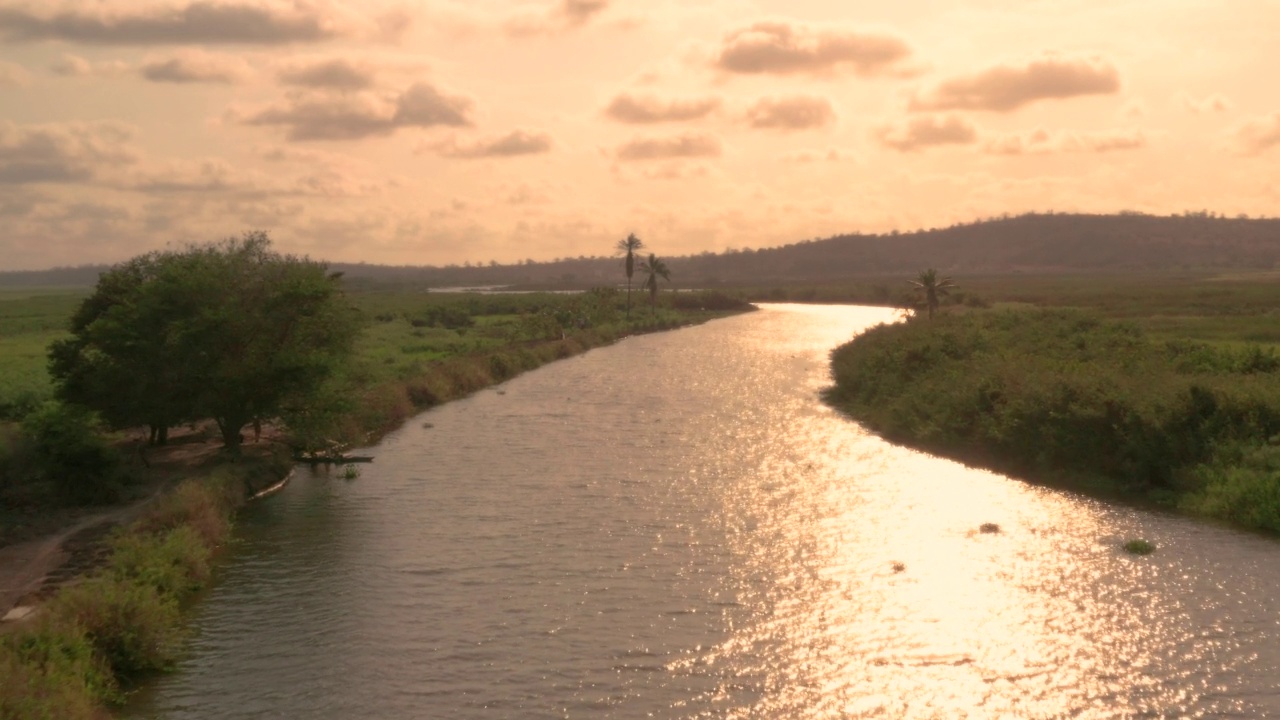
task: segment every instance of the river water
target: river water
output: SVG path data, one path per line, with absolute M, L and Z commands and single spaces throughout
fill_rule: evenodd
M 677 331 L 633 338 L 551 365 L 416 418 L 372 450 L 378 458 L 355 481 L 302 469 L 284 492 L 249 508 L 216 586 L 196 609 L 190 653 L 179 669 L 134 699 L 127 717 L 177 719 L 622 718 L 972 718 L 1280 717 L 1280 542 L 1206 523 L 1045 489 L 887 444 L 821 403 L 829 349 L 893 313 L 869 307 L 769 305 L 754 313 Z M 1159 546 L 1150 557 L 1129 556 L 1118 546 L 1136 536 Z

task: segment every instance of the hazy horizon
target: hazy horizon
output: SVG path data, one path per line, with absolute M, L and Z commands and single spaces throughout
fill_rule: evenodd
M 643 3 L 624 0 L 511 2 L 264 0 L 122 0 L 100 3 L 0 1 L 0 212 L 5 270 L 115 262 L 148 250 L 267 229 L 281 250 L 336 262 L 435 266 L 603 255 L 630 231 L 663 256 L 772 246 L 851 232 L 911 231 L 1027 211 L 1269 214 L 1280 196 L 1273 158 L 1280 143 L 1280 90 L 1267 80 L 1280 55 L 1268 32 L 1280 23 L 1280 1 L 1232 5 L 1186 0 L 1037 2 L 908 0 L 889 4 L 775 0 Z

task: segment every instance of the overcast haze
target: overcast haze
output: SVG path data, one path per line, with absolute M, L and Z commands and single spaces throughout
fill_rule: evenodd
M 845 232 L 927 228 L 1009 212 L 1137 210 L 1163 214 L 1191 210 L 1274 215 L 1280 196 L 1280 42 L 1280 0 L 1073 0 L 721 1 L 555 0 L 548 2 L 275 2 L 268 0 L 107 0 L 0 2 L 0 270 L 114 261 L 173 243 L 214 240 L 255 228 L 270 231 L 281 249 L 336 261 L 436 265 L 604 254 L 630 231 L 664 255 L 775 245 Z

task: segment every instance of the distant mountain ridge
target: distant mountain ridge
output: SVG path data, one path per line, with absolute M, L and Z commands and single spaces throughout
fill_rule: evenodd
M 834 281 L 849 277 L 911 274 L 929 266 L 951 275 L 1018 273 L 1098 273 L 1200 269 L 1270 269 L 1280 264 L 1280 218 L 1229 218 L 1203 213 L 1163 216 L 1128 213 L 1101 215 L 1036 213 L 908 233 L 850 234 L 794 243 L 780 247 L 667 257 L 658 238 L 646 242 L 671 265 L 673 276 L 680 285 L 754 284 Z M 432 287 L 494 285 L 616 285 L 621 278 L 620 259 L 610 257 L 583 257 L 505 265 L 389 266 L 331 262 L 330 267 L 354 281 L 377 280 Z M 0 272 L 0 286 L 92 285 L 106 265 L 28 272 Z

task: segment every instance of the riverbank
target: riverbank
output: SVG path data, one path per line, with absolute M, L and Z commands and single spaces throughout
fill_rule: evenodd
M 139 517 L 105 539 L 92 572 L 44 598 L 30 617 L 10 628 L 0 640 L 0 718 L 99 718 L 141 679 L 171 667 L 181 648 L 181 604 L 209 581 L 216 553 L 228 539 L 233 515 L 256 490 L 270 486 L 289 472 L 291 453 L 285 444 L 246 445 L 246 457 L 223 457 L 191 467 L 188 477 L 150 504 Z M 339 436 L 367 444 L 399 426 L 413 413 L 466 395 L 558 359 L 566 358 L 634 334 L 674 329 L 751 309 L 699 310 L 655 312 L 644 322 L 562 332 L 557 339 L 532 339 L 450 357 L 360 388 L 336 428 Z
M 1192 513 L 1225 520 L 1246 527 L 1280 532 L 1280 448 L 1274 441 L 1280 431 L 1280 359 L 1273 350 L 1254 345 L 1222 346 L 1184 340 L 1153 340 L 1136 325 L 1080 311 L 1023 308 L 947 314 L 874 328 L 833 352 L 830 402 L 886 438 L 970 464 L 1015 475 L 1028 481 L 1148 499 Z

